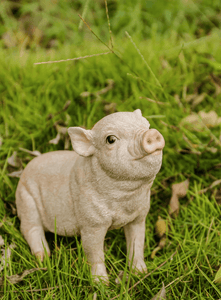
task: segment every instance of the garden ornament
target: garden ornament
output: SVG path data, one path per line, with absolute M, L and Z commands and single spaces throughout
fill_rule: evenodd
M 163 136 L 155 129 L 149 129 L 150 124 L 143 116 L 139 108 L 133 112 L 118 112 L 106 116 L 96 123 L 92 129 L 88 130 L 78 127 L 72 127 L 68 129 L 74 151 L 57 151 L 46 153 L 33 159 L 27 166 L 21 176 L 16 192 L 16 201 L 18 216 L 21 222 L 21 231 L 29 245 L 33 254 L 43 260 L 44 256 L 44 246 L 49 256 L 50 252 L 45 236 L 44 231 L 55 232 L 55 223 L 57 234 L 65 236 L 80 235 L 84 251 L 91 266 L 91 271 L 96 280 L 109 280 L 104 262 L 104 241 L 107 231 L 118 228 L 123 227 L 125 232 L 127 249 L 130 264 L 132 260 L 132 268 L 139 272 L 146 272 L 146 267 L 144 259 L 145 222 L 150 206 L 150 189 L 162 163 L 162 153 L 165 143 Z

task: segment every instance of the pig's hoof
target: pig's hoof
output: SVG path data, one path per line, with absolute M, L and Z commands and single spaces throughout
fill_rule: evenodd
M 147 272 L 147 268 L 145 262 L 143 260 L 139 260 L 141 261 L 137 261 L 134 265 L 133 263 L 133 268 L 136 274 L 137 273 L 145 273 Z
M 40 251 L 33 254 L 37 257 L 35 258 L 39 259 L 42 263 L 43 262 L 44 256 L 44 252 Z
M 39 251 L 33 254 L 37 257 L 35 258 L 39 259 L 42 263 L 43 262 L 45 255 L 44 251 Z M 50 256 L 50 252 L 46 252 L 48 253 L 48 256 Z
M 106 285 L 109 285 L 109 280 L 108 276 L 103 276 L 95 275 L 94 274 L 93 279 L 95 283 L 100 283 L 101 282 Z
M 107 285 L 109 285 L 109 281 L 105 266 L 104 264 L 95 264 L 97 265 L 93 265 L 92 268 L 91 273 L 92 271 L 92 275 L 94 282 L 102 282 L 106 284 Z

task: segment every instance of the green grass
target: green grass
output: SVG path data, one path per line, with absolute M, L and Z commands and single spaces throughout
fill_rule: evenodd
M 198 193 L 216 180 L 221 178 L 220 162 L 221 152 L 220 144 L 221 126 L 207 128 L 197 132 L 180 125 L 181 120 L 192 112 L 215 110 L 221 117 L 221 93 L 216 93 L 216 86 L 212 79 L 221 80 L 220 23 L 220 1 L 171 1 L 169 5 L 164 1 L 139 1 L 108 1 L 111 27 L 114 39 L 114 50 L 120 58 L 112 54 L 76 61 L 33 66 L 34 62 L 65 59 L 109 51 L 84 25 L 80 31 L 78 29 L 80 22 L 77 12 L 82 14 L 85 8 L 85 2 L 76 1 L 72 8 L 69 1 L 57 2 L 50 8 L 49 2 L 45 1 L 44 7 L 40 12 L 35 3 L 2 1 L 0 12 L 0 36 L 9 31 L 17 32 L 22 15 L 28 14 L 43 33 L 41 42 L 29 44 L 20 41 L 13 47 L 5 48 L 4 38 L 0 42 L 0 136 L 2 143 L 0 150 L 0 223 L 0 234 L 4 239 L 7 248 L 12 243 L 16 244 L 10 260 L 0 276 L 17 274 L 35 267 L 46 267 L 48 271 L 38 271 L 24 277 L 23 281 L 17 284 L 10 284 L 5 278 L 4 285 L 0 289 L 0 296 L 4 299 L 93 299 L 95 292 L 98 299 L 110 299 L 117 296 L 118 299 L 151 299 L 161 288 L 164 281 L 168 299 L 221 299 L 221 286 L 212 282 L 221 263 L 221 208 L 217 201 L 220 185 L 203 194 Z M 19 220 L 12 212 L 18 178 L 7 176 L 11 171 L 19 170 L 7 164 L 7 159 L 16 151 L 23 167 L 34 157 L 19 149 L 37 150 L 42 153 L 64 149 L 65 143 L 62 138 L 57 145 L 48 144 L 57 134 L 55 123 L 65 126 L 83 126 L 90 129 L 105 114 L 104 105 L 108 103 L 116 103 L 118 111 L 132 111 L 140 107 L 144 116 L 150 121 L 151 127 L 160 130 L 166 141 L 162 168 L 154 183 L 151 201 L 151 208 L 146 221 L 146 234 L 145 261 L 150 275 L 143 280 L 144 275 L 133 275 L 126 265 L 126 244 L 122 229 L 108 232 L 105 241 L 106 264 L 110 278 L 109 288 L 103 284 L 95 285 L 90 276 L 90 270 L 83 252 L 80 238 L 67 238 L 48 233 L 47 238 L 53 255 L 42 263 L 38 262 L 31 254 L 28 246 L 19 230 Z M 187 179 L 191 180 L 187 197 L 181 199 L 180 213 L 177 218 L 170 220 L 170 228 L 167 245 L 151 261 L 150 254 L 158 244 L 153 228 L 159 214 L 163 218 L 168 218 L 168 205 L 171 195 L 171 184 Z M 104 2 L 88 1 L 88 8 L 84 17 L 93 30 L 106 44 L 110 40 Z M 84 91 L 95 92 L 105 87 L 107 79 L 114 79 L 114 87 L 99 98 L 92 95 L 84 98 L 80 96 Z M 186 101 L 187 95 L 207 93 L 202 103 L 194 107 Z M 116 285 L 115 280 L 121 270 L 124 270 L 123 284 Z M 125 33 L 127 31 L 143 55 L 143 59 Z M 72 100 L 68 109 L 58 114 L 68 100 Z M 155 103 L 139 97 L 146 97 L 165 103 L 165 105 Z M 9 3 L 18 7 L 10 10 L 6 7 Z M 209 152 L 209 146 L 217 149 L 216 153 Z M 56 47 L 51 44 L 52 39 L 57 41 Z M 167 261 L 161 268 L 154 270 L 165 261 Z M 52 119 L 48 118 L 49 113 L 55 115 Z M 128 273 L 129 283 L 124 282 Z M 194 154 L 195 150 L 202 154 Z M 133 289 L 129 289 L 140 281 Z

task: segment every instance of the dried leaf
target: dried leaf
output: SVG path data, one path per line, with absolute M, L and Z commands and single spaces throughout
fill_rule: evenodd
M 62 110 L 63 112 L 66 111 L 71 104 L 71 100 L 68 100 L 64 105 Z
M 40 156 L 41 154 L 39 151 L 35 150 L 36 151 L 31 151 L 27 149 L 19 147 L 21 148 L 18 149 L 24 152 L 28 153 L 34 156 Z
M 56 137 L 48 142 L 51 144 L 55 144 L 56 146 L 59 142 L 61 138 L 61 137 L 60 133 L 57 133 Z
M 157 252 L 165 247 L 167 240 L 166 236 L 163 236 L 160 240 L 160 241 L 157 247 L 152 251 L 151 255 L 151 259 L 155 259 L 154 258 Z
M 4 44 L 7 48 L 11 48 L 16 46 L 17 42 L 15 35 L 12 31 L 10 32 L 6 32 L 2 35 L 2 39 L 4 43 Z
M 67 132 L 68 128 L 63 126 L 61 126 L 58 124 L 56 124 L 56 129 L 58 133 L 65 135 Z
M 174 95 L 174 99 L 175 99 L 177 103 L 180 108 L 183 108 L 183 105 L 178 94 L 176 94 Z
M 214 154 L 217 153 L 218 149 L 214 147 L 209 147 L 205 148 L 208 149 L 206 150 Z
M 183 119 L 182 120 L 180 123 L 181 126 L 184 126 L 191 129 L 191 130 L 195 130 L 195 131 L 204 129 L 205 125 L 208 127 L 215 127 L 221 124 L 221 117 L 218 117 L 217 113 L 215 111 L 211 111 L 207 113 L 203 111 L 200 111 L 198 114 L 194 113 L 191 114 Z
M 164 59 L 162 59 L 161 62 L 162 68 L 165 69 L 172 69 L 172 68 L 168 61 Z
M 186 96 L 185 101 L 187 102 L 191 102 L 195 97 L 196 99 L 197 94 L 190 94 Z
M 22 274 L 17 274 L 10 276 L 6 276 L 7 280 L 10 281 L 11 284 L 15 284 L 21 282 L 25 276 L 27 276 L 29 274 L 33 273 L 33 272 L 41 270 L 45 271 L 48 269 L 46 268 L 34 268 L 32 269 L 26 270 L 21 273 Z M 4 283 L 4 277 L 1 277 L 0 280 L 0 285 L 3 285 Z
M 163 282 L 163 285 L 161 289 L 151 300 L 166 300 L 166 290 Z
M 150 98 L 141 96 L 141 97 L 138 98 L 141 99 L 145 99 L 149 101 L 150 102 L 155 103 L 159 105 L 169 105 L 169 103 L 165 102 L 157 101 Z
M 116 108 L 117 104 L 115 103 L 108 103 L 110 104 L 106 104 L 104 107 L 104 111 L 106 114 L 110 114 L 116 112 Z
M 23 169 L 20 169 L 20 170 L 12 172 L 8 174 L 7 175 L 11 177 L 21 178 L 20 177 L 23 171 Z
M 11 249 L 13 249 L 17 246 L 15 244 L 11 244 L 5 251 L 5 249 L 1 249 L 2 255 L 2 257 L 0 259 L 0 273 L 4 268 L 5 264 L 5 260 L 9 261 L 8 260 L 10 259 L 11 253 Z M 1 283 L 1 278 L 0 280 L 0 285 Z
M 51 113 L 47 116 L 47 120 L 49 120 L 53 118 L 54 118 L 54 116 L 58 115 L 67 110 L 71 103 L 71 100 L 68 100 L 64 105 L 62 109 L 61 110 L 56 112 L 55 114 L 51 114 Z
M 167 228 L 166 221 L 159 216 L 158 215 L 158 219 L 155 225 L 155 229 L 156 233 L 159 238 L 163 237 L 163 236 L 166 232 Z
M 199 115 L 202 119 L 203 123 L 208 127 L 215 127 L 219 125 L 220 123 L 221 125 L 221 117 L 218 117 L 217 113 L 215 111 L 211 111 L 207 113 L 203 111 L 201 111 L 200 110 Z
M 87 97 L 91 96 L 93 94 L 91 92 L 85 91 L 86 92 L 82 92 L 80 95 L 80 97 L 84 98 Z
M 193 98 L 192 107 L 193 108 L 202 102 L 205 98 L 207 94 L 205 92 L 201 94 L 196 96 L 196 97 Z
M 1 136 L 0 137 L 0 148 L 2 146 L 3 142 L 3 140 Z
M 21 166 L 21 160 L 17 158 L 17 151 L 14 151 L 12 155 L 12 156 L 9 157 L 7 161 L 8 161 L 8 164 L 14 167 L 18 167 Z
M 0 246 L 1 248 L 4 244 L 4 241 L 1 235 L 0 236 Z
M 209 190 L 210 189 L 211 189 L 216 186 L 220 184 L 221 184 L 221 179 L 214 181 L 210 186 L 206 188 L 199 191 L 199 194 L 203 194 Z
M 69 149 L 70 145 L 70 140 L 69 136 L 66 135 L 65 138 L 65 142 L 64 149 L 67 150 Z
M 107 82 L 107 86 L 104 88 L 95 92 L 90 92 L 86 91 L 81 93 L 80 96 L 83 98 L 91 96 L 94 96 L 99 99 L 100 97 L 100 95 L 107 93 L 109 90 L 113 88 L 114 84 L 114 80 L 112 79 L 107 79 L 106 82 Z
M 123 278 L 124 274 L 124 272 L 125 271 L 121 270 L 120 271 L 117 278 L 116 277 L 115 282 L 117 285 L 122 283 Z M 128 280 L 128 275 L 126 275 L 126 279 L 125 282 L 129 281 Z
M 17 215 L 17 210 L 15 204 L 16 203 L 12 203 L 8 201 L 7 202 L 9 205 L 11 209 L 11 211 L 13 215 Z
M 177 216 L 179 212 L 179 198 L 186 196 L 189 185 L 189 181 L 188 179 L 180 183 L 174 184 L 172 186 L 172 196 L 170 200 L 169 207 L 169 213 L 170 215 L 174 214 L 174 216 Z
M 215 276 L 214 282 L 219 283 L 221 283 L 221 267 L 220 267 Z

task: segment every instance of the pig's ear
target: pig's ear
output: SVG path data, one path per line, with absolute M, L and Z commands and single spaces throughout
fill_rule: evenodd
M 76 153 L 77 153 L 82 156 L 89 156 L 94 154 L 94 151 L 95 149 L 92 143 L 92 137 L 91 130 L 87 130 L 79 127 L 71 127 L 69 128 L 68 129 L 68 133 L 71 139 L 72 146 Z
M 132 112 L 138 116 L 136 117 L 142 117 L 142 113 L 140 109 L 136 109 L 136 110 Z

